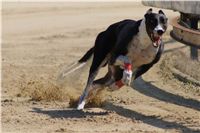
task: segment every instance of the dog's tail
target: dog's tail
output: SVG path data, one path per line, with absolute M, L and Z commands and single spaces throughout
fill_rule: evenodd
M 88 61 L 92 56 L 93 54 L 94 48 L 92 48 L 94 47 L 90 48 L 82 58 L 75 62 L 65 67 L 64 68 L 58 76 L 58 80 L 62 80 L 63 79 L 68 75 L 76 71 L 82 69 L 85 65 L 86 67 L 86 65 Z
M 87 60 L 90 59 L 91 55 L 92 56 L 94 51 L 94 47 L 93 47 L 91 48 L 90 48 L 82 58 L 77 62 L 82 63 L 89 61 Z

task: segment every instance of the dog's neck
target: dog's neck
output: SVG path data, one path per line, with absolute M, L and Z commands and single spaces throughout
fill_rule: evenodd
M 144 49 L 145 48 L 146 48 L 150 45 L 152 45 L 152 41 L 149 36 L 146 29 L 145 18 L 143 18 L 140 24 L 139 28 L 139 32 L 138 33 L 137 38 Z

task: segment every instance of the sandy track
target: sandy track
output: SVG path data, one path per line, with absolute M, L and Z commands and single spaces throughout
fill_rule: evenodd
M 126 87 L 116 92 L 111 93 L 108 101 L 103 108 L 89 108 L 82 112 L 67 107 L 69 102 L 67 99 L 63 102 L 41 102 L 29 101 L 29 97 L 24 97 L 21 90 L 27 82 L 42 81 L 46 81 L 44 87 L 48 87 L 48 82 L 54 82 L 59 71 L 66 65 L 78 59 L 94 42 L 95 36 L 109 25 L 114 22 L 128 18 L 138 19 L 142 17 L 145 12 L 148 8 L 137 3 L 46 3 L 3 3 L 3 30 L 2 59 L 3 74 L 2 85 L 2 132 L 31 132 L 29 133 L 38 132 L 50 133 L 57 132 L 108 132 L 106 133 L 115 132 L 119 133 L 142 132 L 167 132 L 171 133 L 176 132 L 183 132 L 187 133 L 194 132 L 199 132 L 200 128 L 200 97 L 191 93 L 183 91 L 180 87 L 175 84 L 167 84 L 160 76 L 159 64 L 152 69 L 140 79 L 135 82 L 132 88 Z M 169 51 L 173 48 L 179 48 L 183 46 L 174 42 L 166 45 L 166 49 Z M 86 79 L 82 78 L 82 84 L 75 87 L 82 89 Z M 171 11 L 166 11 L 170 18 L 175 15 Z M 87 77 L 87 72 L 83 72 L 83 77 Z M 69 88 L 66 92 L 70 93 Z

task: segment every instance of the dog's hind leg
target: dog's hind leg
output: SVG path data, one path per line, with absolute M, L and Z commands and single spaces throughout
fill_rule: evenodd
M 88 78 L 87 84 L 83 92 L 83 93 L 80 98 L 79 101 L 77 109 L 79 110 L 83 109 L 85 104 L 86 104 L 89 93 L 93 88 L 92 89 L 93 82 L 95 78 L 98 73 L 99 69 L 104 65 L 107 60 L 96 56 L 94 56 L 92 64 L 90 70 Z
M 97 37 L 95 43 L 95 45 L 92 51 L 94 56 L 93 59 L 92 65 L 91 66 L 87 83 L 86 87 L 81 97 L 80 98 L 79 103 L 77 109 L 83 109 L 86 101 L 85 99 L 87 99 L 89 91 L 92 89 L 92 85 L 95 78 L 98 72 L 98 71 L 101 67 L 106 65 L 108 61 L 108 55 L 111 50 L 113 45 L 112 45 L 115 40 L 115 38 L 113 36 L 112 30 L 106 30 L 108 31 L 101 32 Z
M 110 71 L 102 78 L 98 79 L 93 82 L 91 91 L 90 91 L 88 96 L 88 100 L 92 99 L 95 95 L 104 89 L 106 88 L 104 87 L 107 87 L 114 82 L 114 79 L 112 77 L 112 73 Z
M 97 94 L 101 91 L 115 82 L 113 78 L 112 79 L 112 75 L 111 72 L 108 72 L 104 77 L 99 79 L 95 80 L 91 86 L 90 85 L 91 89 L 90 87 L 87 98 L 86 97 L 84 105 L 87 101 L 88 102 L 96 96 L 96 94 Z M 78 109 L 80 109 L 79 107 Z
M 92 87 L 92 84 L 98 72 L 97 70 L 94 72 L 90 73 L 88 79 L 87 84 L 83 92 L 83 93 L 80 98 L 79 101 L 77 109 L 80 110 L 82 110 L 84 107 L 86 103 L 86 100 L 88 96 L 90 91 L 91 91 Z

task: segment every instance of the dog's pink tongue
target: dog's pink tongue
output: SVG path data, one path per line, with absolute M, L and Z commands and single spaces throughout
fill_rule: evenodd
M 155 47 L 159 47 L 158 46 L 160 42 L 160 37 L 158 36 L 159 37 L 154 37 L 155 42 L 153 42 L 153 44 Z
M 160 39 L 160 36 L 156 37 L 154 39 L 157 43 Z

